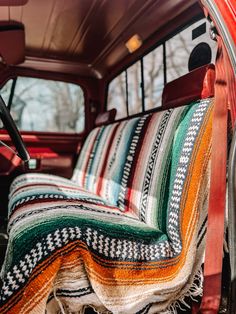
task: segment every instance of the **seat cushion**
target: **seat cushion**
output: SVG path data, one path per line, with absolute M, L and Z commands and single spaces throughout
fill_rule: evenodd
M 31 189 L 21 193 L 29 193 L 29 198 L 25 197 L 16 206 L 12 205 L 12 210 L 9 222 L 9 243 L 6 260 L 2 271 L 3 285 L 0 301 L 0 313 L 28 313 L 33 309 L 38 313 L 55 313 L 62 311 L 70 313 L 83 311 L 85 305 L 89 303 L 102 313 L 157 313 L 170 309 L 177 300 L 181 300 L 187 295 L 196 295 L 201 292 L 201 279 L 200 272 L 203 255 L 202 239 L 204 239 L 206 210 L 209 180 L 208 170 L 210 157 L 212 117 L 212 100 L 201 100 L 182 112 L 177 124 L 170 143 L 163 142 L 169 157 L 164 156 L 158 162 L 163 163 L 165 171 L 161 175 L 166 176 L 165 187 L 161 189 L 164 196 L 163 206 L 156 208 L 157 212 L 162 212 L 161 229 L 157 223 L 150 224 L 134 211 L 132 203 L 124 203 L 128 207 L 115 206 L 108 200 L 82 187 L 78 187 L 75 193 L 73 183 L 68 193 L 64 187 L 43 185 L 43 190 L 47 186 L 48 192 L 44 202 L 39 199 L 30 199 L 43 192 L 39 188 L 35 195 Z M 143 128 L 137 128 L 139 120 L 133 120 L 134 128 L 127 124 L 134 133 L 130 137 L 131 141 L 131 153 L 134 149 L 138 164 L 137 177 L 142 166 L 147 169 L 148 162 L 140 157 L 142 153 L 141 144 L 137 151 L 132 144 L 139 140 L 134 131 Z M 110 170 L 120 161 L 112 154 Z M 54 191 L 59 192 L 66 198 L 54 200 Z M 124 152 L 124 158 L 119 159 L 125 166 L 130 159 Z M 153 181 L 163 180 L 155 172 L 151 172 Z M 144 149 L 153 156 L 153 141 L 148 149 Z M 101 129 L 97 129 L 91 137 L 99 133 Z M 161 145 L 159 154 L 163 153 Z M 163 133 L 169 132 L 168 127 Z M 156 132 L 151 135 L 156 138 Z M 77 197 L 71 199 L 71 194 Z M 49 198 L 53 194 L 53 201 Z M 13 197 L 18 196 L 16 191 Z M 156 167 L 153 163 L 151 169 Z M 121 138 L 116 144 L 121 143 Z M 118 127 L 122 124 L 114 124 Z M 157 133 L 161 128 L 157 127 Z M 144 178 L 140 174 L 140 180 Z M 79 176 L 84 177 L 82 172 Z
M 90 202 L 96 202 L 99 204 L 103 204 L 107 203 L 104 199 L 93 193 L 88 191 L 74 183 L 70 180 L 57 176 L 53 175 L 41 174 L 27 174 L 18 177 L 14 180 L 10 190 L 9 199 L 9 214 L 11 215 L 18 207 L 22 207 L 30 205 L 42 203 L 49 202 L 53 203 L 58 201 L 65 200 L 68 202 L 71 200 L 82 200 Z
M 44 213 L 50 211 L 57 215 L 69 208 L 79 212 L 79 208 L 92 215 L 92 217 L 96 211 L 99 215 L 101 214 L 108 218 L 108 217 L 113 215 L 119 217 L 129 217 L 135 220 L 139 219 L 129 210 L 124 216 L 120 209 L 110 204 L 104 199 L 99 196 L 76 185 L 72 181 L 51 175 L 39 175 L 35 176 L 32 174 L 28 174 L 17 179 L 14 183 L 14 190 L 10 193 L 9 208 L 9 217 L 11 221 L 8 225 L 8 231 L 14 225 L 16 220 L 21 220 L 25 217 L 33 216 L 33 220 L 42 217 L 44 218 Z M 37 182 L 35 185 L 35 179 Z
M 174 110 L 172 109 L 143 116 L 104 127 L 97 128 L 90 133 L 83 147 L 71 181 L 55 176 L 39 174 L 29 174 L 18 177 L 13 183 L 11 187 L 9 206 L 11 212 L 13 208 L 30 197 L 35 199 L 30 202 L 40 199 L 48 198 L 49 192 L 51 200 L 65 197 L 62 192 L 67 189 L 67 199 L 76 197 L 76 186 L 94 194 L 94 197 L 101 197 L 112 206 L 119 207 L 123 212 L 132 211 L 140 220 L 156 227 L 162 213 L 158 213 L 156 208 L 166 208 L 164 193 L 167 179 L 171 156 L 171 149 L 176 129 L 178 125 L 188 108 L 186 107 L 181 107 Z

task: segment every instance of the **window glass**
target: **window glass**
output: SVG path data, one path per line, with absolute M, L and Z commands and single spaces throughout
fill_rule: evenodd
M 128 89 L 128 107 L 129 115 L 134 115 L 134 114 L 142 112 L 142 99 L 141 78 L 141 62 L 139 61 L 127 69 Z
M 15 88 L 13 99 L 11 106 L 11 114 L 17 125 L 20 130 L 29 131 L 59 132 L 68 133 L 78 133 L 84 130 L 84 95 L 82 90 L 78 85 L 61 82 L 32 78 L 18 77 Z M 7 93 L 7 83 L 3 88 L 3 95 Z
M 161 106 L 162 91 L 164 86 L 163 60 L 163 46 L 159 46 L 143 58 L 144 76 L 144 82 L 145 104 L 145 110 L 149 110 L 153 108 Z
M 5 85 L 1 88 L 1 95 L 3 99 L 7 106 L 8 104 L 8 103 L 11 91 L 12 84 L 13 80 L 11 79 L 7 81 Z
M 214 62 L 216 53 L 216 45 L 215 41 L 211 40 L 209 36 L 209 22 L 208 24 L 204 18 L 188 27 L 170 39 L 166 43 L 166 54 L 167 76 L 167 82 L 171 81 L 189 72 L 188 65 L 190 55 L 194 47 L 195 47 L 201 43 L 203 43 L 210 46 L 211 50 L 211 57 L 209 62 Z M 204 54 L 202 52 L 202 57 Z
M 108 109 L 115 108 L 119 111 L 115 119 L 123 118 L 128 115 L 131 116 L 137 113 L 142 112 L 143 108 L 142 104 L 144 104 L 144 109 L 149 110 L 161 106 L 162 94 L 163 88 L 166 83 L 186 74 L 196 68 L 215 61 L 217 46 L 216 42 L 210 39 L 209 32 L 210 24 L 203 18 L 184 29 L 177 34 L 161 44 L 148 54 L 144 56 L 112 81 L 109 86 L 108 103 Z M 128 110 L 125 108 L 127 103 Z M 126 98 L 128 94 L 128 100 Z
M 111 82 L 109 85 L 108 96 L 107 102 L 108 106 L 108 110 L 115 108 L 117 109 L 116 119 L 120 119 L 125 117 L 127 116 L 126 101 L 126 76 L 125 71 L 118 76 L 113 80 Z

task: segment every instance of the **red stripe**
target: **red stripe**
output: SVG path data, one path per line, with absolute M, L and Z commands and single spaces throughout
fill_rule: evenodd
M 95 143 L 100 130 L 99 128 L 97 131 L 96 137 L 95 135 L 93 143 L 91 146 L 91 149 L 88 154 L 88 156 L 83 172 L 83 177 L 81 181 L 83 188 L 85 185 L 85 178 L 87 171 L 90 159 L 91 152 L 93 151 L 94 145 Z M 80 170 L 82 170 L 81 168 Z
M 97 188 L 96 190 L 96 194 L 101 195 L 102 184 L 103 182 L 105 170 L 106 170 L 107 166 L 108 156 L 109 158 L 111 146 L 113 142 L 114 138 L 118 128 L 119 124 L 117 124 L 114 128 L 110 136 L 110 138 L 108 146 L 106 148 L 106 153 L 104 159 L 104 160 L 100 174 L 97 174 L 98 180 Z
M 143 145 L 144 140 L 147 130 L 149 126 L 150 121 L 153 116 L 154 115 L 149 115 L 145 121 L 144 125 L 143 125 L 141 133 L 139 139 L 134 157 L 131 168 L 130 173 L 127 184 L 126 193 L 124 203 L 125 210 L 129 210 L 129 209 L 131 202 L 131 196 L 133 184 L 134 179 L 136 171 L 136 166 L 140 155 L 141 149 Z

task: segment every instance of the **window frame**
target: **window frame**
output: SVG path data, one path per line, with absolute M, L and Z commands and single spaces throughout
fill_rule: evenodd
M 109 85 L 113 79 L 114 80 L 117 77 L 123 72 L 127 72 L 127 69 L 136 63 L 140 61 L 142 65 L 141 68 L 142 66 L 141 72 L 142 70 L 141 78 L 143 79 L 144 78 L 143 69 L 143 58 L 151 52 L 153 51 L 160 46 L 163 46 L 163 67 L 164 83 L 164 87 L 167 82 L 167 74 L 166 51 L 166 47 L 165 43 L 173 37 L 189 27 L 193 24 L 199 21 L 204 18 L 205 18 L 206 22 L 208 21 L 207 20 L 204 15 L 205 14 L 200 13 L 194 17 L 190 20 L 178 27 L 173 31 L 168 34 L 169 35 L 164 36 L 153 45 L 145 51 L 145 53 L 137 58 L 133 60 L 124 67 L 120 68 L 120 70 L 110 77 L 108 82 L 106 82 L 105 97 L 105 111 L 109 110 L 108 107 L 108 99 Z M 142 110 L 142 112 L 131 115 L 128 114 L 127 116 L 120 119 L 116 119 L 115 121 L 121 121 L 126 120 L 132 117 L 137 117 L 142 115 L 145 113 L 150 113 L 162 110 L 161 106 L 146 110 Z M 145 109 L 145 101 L 144 80 L 142 80 L 140 85 L 143 85 L 142 90 L 142 103 L 144 102 L 143 108 Z M 128 102 L 127 104 L 127 113 L 128 111 Z

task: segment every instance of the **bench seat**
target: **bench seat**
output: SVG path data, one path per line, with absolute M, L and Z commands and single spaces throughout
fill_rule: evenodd
M 56 176 L 27 174 L 19 177 L 12 184 L 9 203 L 9 243 L 5 263 L 2 271 L 3 285 L 1 293 L 0 306 L 1 313 L 45 313 L 46 308 L 48 314 L 59 313 L 81 313 L 88 304 L 101 313 L 157 313 L 168 310 L 173 312 L 187 295 L 193 297 L 200 294 L 202 282 L 201 269 L 204 251 L 204 238 L 207 212 L 213 100 L 209 98 L 197 101 L 189 105 L 158 112 L 96 128 L 89 135 L 83 147 L 72 179 L 68 180 Z

